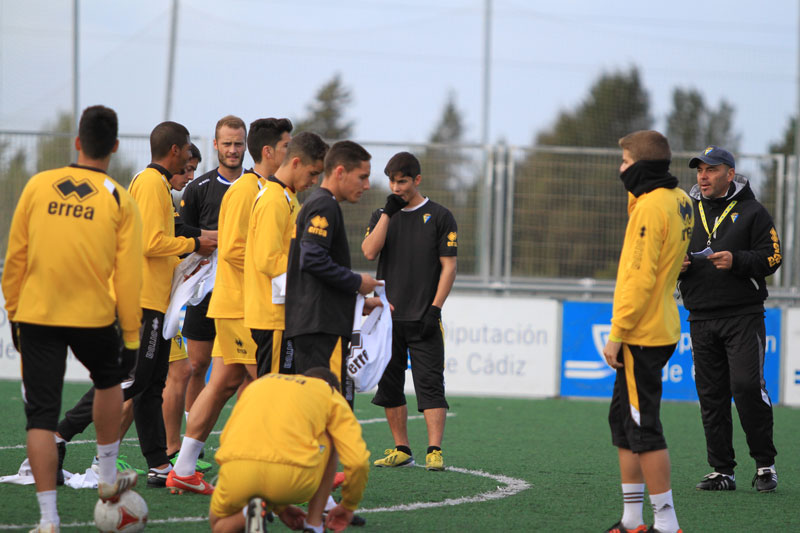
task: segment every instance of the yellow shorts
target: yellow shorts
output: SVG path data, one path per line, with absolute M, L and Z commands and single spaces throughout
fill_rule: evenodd
M 245 327 L 243 319 L 221 319 L 215 318 L 216 335 L 212 351 L 212 357 L 217 357 L 222 356 L 225 364 L 256 364 L 256 358 L 257 346 L 251 335 L 250 329 Z
M 320 467 L 304 468 L 287 464 L 250 460 L 239 460 L 227 462 L 220 466 L 218 481 L 211 498 L 210 511 L 218 517 L 230 516 L 241 512 L 251 498 L 258 496 L 266 500 L 271 510 L 277 508 L 279 513 L 286 505 L 303 503 L 310 500 L 320 484 L 329 453 L 329 447 L 326 447 L 325 458 Z
M 185 346 L 185 342 L 183 338 L 179 332 L 173 339 L 172 338 L 169 360 L 170 363 L 188 358 Z

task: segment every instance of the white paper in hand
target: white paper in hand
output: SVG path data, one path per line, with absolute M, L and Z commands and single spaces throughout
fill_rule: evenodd
M 272 304 L 285 304 L 286 288 L 286 273 L 282 274 L 271 279 L 272 291 Z
M 354 324 L 350 350 L 347 359 L 347 370 L 354 383 L 357 392 L 366 392 L 377 386 L 391 357 L 392 343 L 392 323 L 390 306 L 386 296 L 385 286 L 381 285 L 375 288 L 376 295 L 380 298 L 383 305 L 374 308 L 366 318 L 362 317 L 364 302 L 364 297 L 358 294 L 354 317 Z

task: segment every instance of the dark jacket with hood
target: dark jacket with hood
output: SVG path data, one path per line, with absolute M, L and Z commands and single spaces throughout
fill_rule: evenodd
M 715 199 L 702 198 L 699 185 L 694 185 L 689 194 L 693 200 L 695 225 L 689 248 L 690 266 L 679 278 L 679 287 L 685 307 L 690 311 L 689 320 L 701 320 L 757 313 L 764 313 L 763 303 L 767 296 L 765 277 L 775 272 L 781 264 L 782 254 L 778 235 L 771 216 L 756 199 L 746 178 L 737 174 L 724 197 Z M 729 204 L 737 202 L 710 237 L 710 248 L 715 252 L 732 251 L 732 268 L 728 270 L 717 269 L 707 258 L 690 255 L 706 248 L 709 237 L 700 215 L 699 206 L 701 201 L 710 232 Z

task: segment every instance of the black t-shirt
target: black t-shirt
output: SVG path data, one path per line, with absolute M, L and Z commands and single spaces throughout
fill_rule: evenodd
M 216 168 L 192 180 L 185 188 L 181 202 L 180 216 L 184 224 L 201 229 L 212 230 L 217 230 L 220 206 L 224 195 L 232 183 L 220 175 Z
M 427 199 L 413 210 L 402 209 L 391 217 L 384 246 L 380 254 L 376 277 L 386 281 L 387 297 L 394 307 L 393 319 L 400 321 L 416 321 L 421 319 L 432 303 L 437 290 L 441 271 L 440 257 L 457 256 L 457 224 L 451 212 L 441 205 Z M 368 226 L 367 234 L 373 230 L 384 210 L 378 209 L 373 213 Z
M 311 193 L 298 214 L 296 225 L 290 247 L 288 262 L 285 313 L 286 337 L 290 338 L 302 334 L 325 333 L 350 338 L 353 326 L 353 316 L 357 291 L 361 283 L 361 276 L 350 270 L 350 252 L 341 209 L 337 201 L 330 191 L 320 187 Z

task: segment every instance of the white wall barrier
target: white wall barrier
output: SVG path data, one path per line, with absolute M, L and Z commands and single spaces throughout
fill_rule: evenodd
M 785 313 L 785 337 L 786 341 L 782 369 L 783 378 L 782 391 L 782 403 L 785 405 L 796 406 L 800 406 L 800 308 L 790 308 Z

